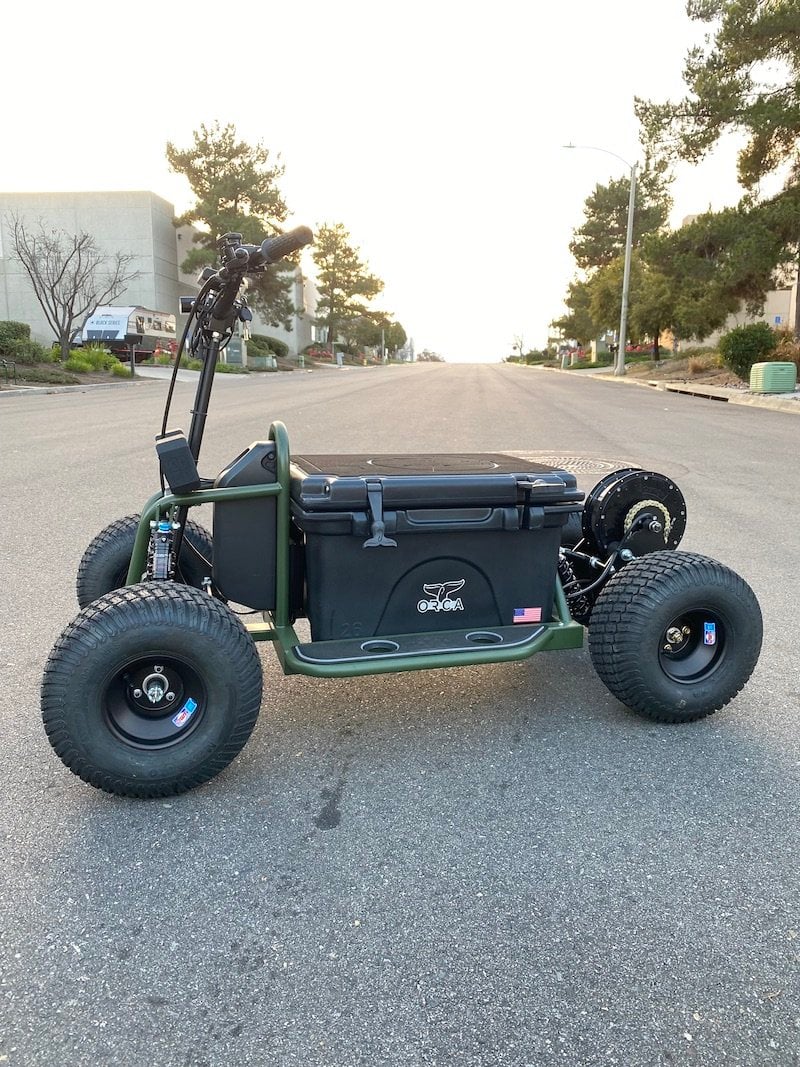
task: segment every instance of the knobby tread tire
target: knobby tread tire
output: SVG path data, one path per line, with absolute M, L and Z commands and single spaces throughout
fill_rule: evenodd
M 205 593 L 177 583 L 149 582 L 114 590 L 88 605 L 65 629 L 53 647 L 45 668 L 41 700 L 43 723 L 53 749 L 68 769 L 92 786 L 120 796 L 152 798 L 179 794 L 206 782 L 226 768 L 246 744 L 258 718 L 262 693 L 262 667 L 254 642 L 238 618 L 226 606 Z M 171 747 L 150 751 L 129 747 L 113 733 L 103 716 L 101 685 L 130 655 L 136 655 L 137 641 L 143 655 L 178 655 L 206 674 L 210 698 L 202 720 L 190 738 Z
M 739 575 L 711 558 L 691 552 L 659 551 L 635 560 L 612 577 L 600 593 L 593 609 L 589 631 L 589 650 L 596 672 L 611 693 L 630 708 L 656 720 L 667 722 L 689 722 L 708 716 L 731 701 L 747 682 L 758 660 L 763 635 L 760 607 L 751 588 Z M 666 618 L 693 609 L 720 610 L 727 620 L 725 659 L 714 672 L 698 682 L 680 683 L 669 678 L 658 663 L 658 642 L 652 639 Z
M 124 586 L 140 517 L 136 513 L 115 520 L 96 535 L 87 547 L 79 564 L 76 581 L 76 594 L 80 608 L 84 608 L 94 600 L 117 588 Z M 210 567 L 205 567 L 192 550 L 184 546 L 180 554 L 181 571 L 187 584 L 200 589 L 203 578 L 210 575 Z M 189 519 L 185 528 L 185 539 L 195 546 L 210 564 L 212 559 L 213 545 L 211 534 L 204 527 Z

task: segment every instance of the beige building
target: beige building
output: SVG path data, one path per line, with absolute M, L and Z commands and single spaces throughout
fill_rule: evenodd
M 701 342 L 703 346 L 714 346 L 726 332 L 739 326 L 754 322 L 764 321 L 774 328 L 794 330 L 797 287 L 797 279 L 791 287 L 771 291 L 767 294 L 762 314 L 755 316 L 748 315 L 743 306 L 740 312 L 730 315 L 721 329 L 713 333 Z M 686 342 L 683 347 L 687 348 L 691 347 L 691 342 Z
M 39 223 L 74 234 L 85 232 L 92 235 L 100 249 L 109 255 L 121 252 L 133 255 L 129 270 L 139 273 L 114 300 L 114 304 L 138 306 L 177 315 L 180 295 L 195 295 L 198 290 L 196 278 L 182 274 L 179 267 L 192 245 L 192 227 L 175 227 L 175 212 L 172 204 L 148 190 L 125 192 L 90 192 L 0 193 L 0 319 L 24 322 L 30 325 L 32 338 L 48 346 L 55 338 L 22 267 L 13 254 L 11 227 L 15 215 L 35 229 Z M 311 342 L 316 293 L 311 282 L 297 270 L 293 293 L 296 310 L 289 331 L 267 327 L 256 318 L 252 325 L 252 332 L 274 336 L 285 342 L 294 356 Z M 177 330 L 180 337 L 186 318 L 178 315 Z

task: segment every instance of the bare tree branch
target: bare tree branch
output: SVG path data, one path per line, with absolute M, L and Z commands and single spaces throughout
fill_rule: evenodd
M 75 324 L 96 307 L 116 298 L 129 283 L 140 276 L 140 272 L 127 269 L 136 257 L 119 251 L 108 257 L 97 245 L 93 236 L 85 232 L 71 234 L 64 230 L 48 229 L 40 218 L 35 229 L 30 229 L 17 213 L 9 216 L 14 254 L 21 264 L 48 323 L 55 333 L 61 348 L 62 358 L 67 358 Z

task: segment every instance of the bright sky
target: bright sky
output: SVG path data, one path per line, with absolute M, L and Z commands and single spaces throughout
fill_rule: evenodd
M 134 6 L 79 0 L 67 5 L 30 0 L 5 10 L 0 87 L 3 108 L 0 190 L 18 191 L 150 189 L 185 210 L 190 196 L 186 181 L 169 173 L 164 151 L 168 139 L 184 148 L 201 122 L 233 122 L 241 136 L 279 153 L 287 169 L 281 186 L 295 223 L 343 222 L 372 270 L 386 282 L 381 304 L 399 319 L 420 350 L 429 347 L 451 360 L 500 360 L 521 335 L 526 349 L 542 347 L 575 269 L 567 247 L 594 184 L 628 174 L 625 164 L 601 152 L 563 150 L 564 143 L 599 146 L 632 162 L 640 158 L 633 96 L 662 99 L 681 95 L 684 54 L 701 30 L 684 15 L 684 0 L 574 0 L 546 4 L 528 0 L 318 0 L 179 4 L 141 0 Z M 737 202 L 734 146 L 728 145 L 700 168 L 681 167 L 674 188 L 673 226 L 688 214 Z

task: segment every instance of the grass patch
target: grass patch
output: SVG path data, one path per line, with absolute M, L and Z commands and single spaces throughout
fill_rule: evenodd
M 59 367 L 50 365 L 42 366 L 27 366 L 23 368 L 17 367 L 17 384 L 34 383 L 72 385 L 79 384 L 79 379 L 73 374 L 67 372 Z M 7 384 L 13 388 L 13 380 L 6 383 L 4 378 L 0 377 L 0 385 Z

